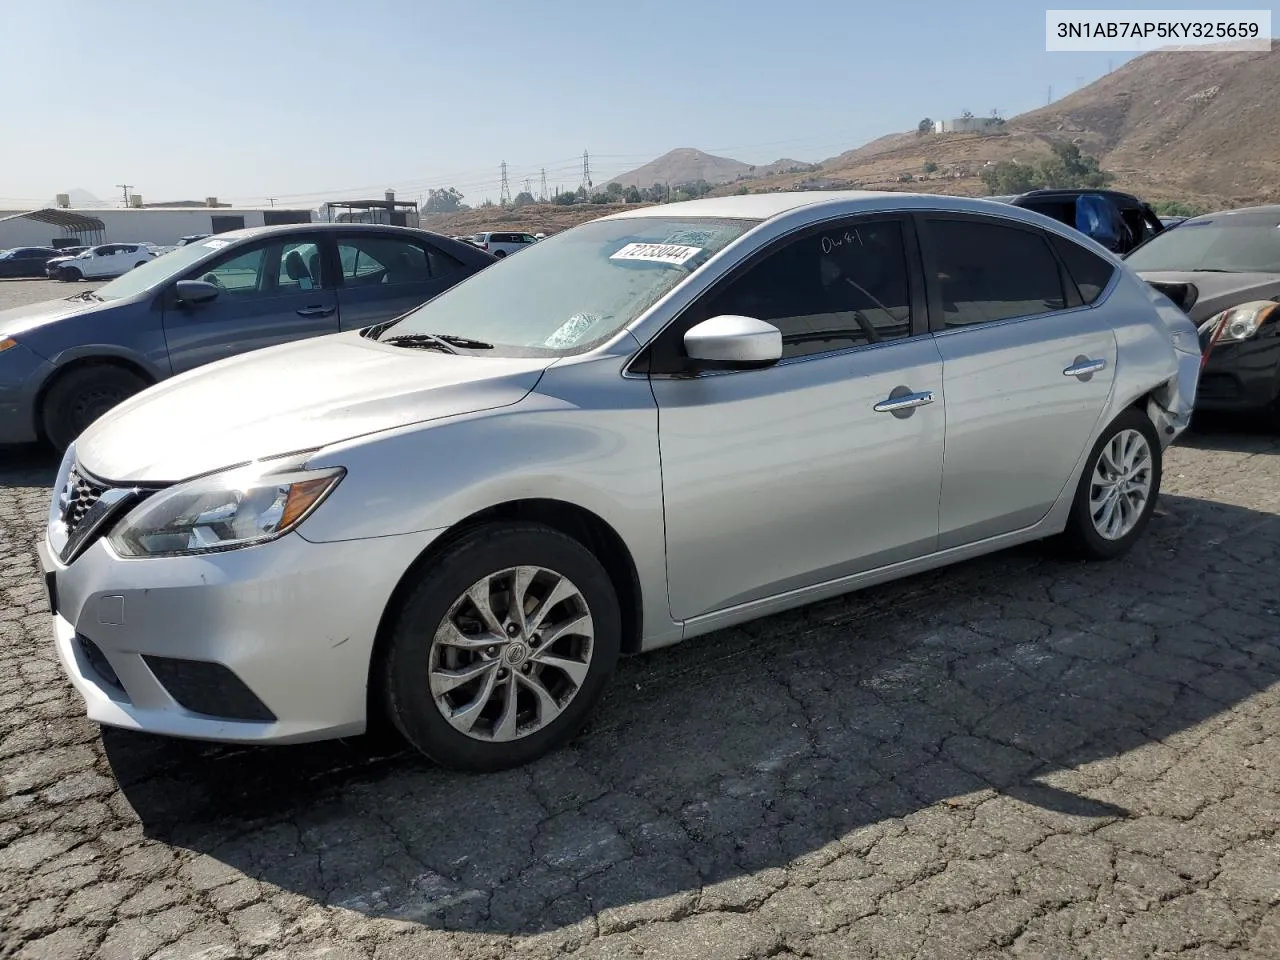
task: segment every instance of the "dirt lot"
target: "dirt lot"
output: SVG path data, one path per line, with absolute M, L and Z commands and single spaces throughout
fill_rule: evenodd
M 1220 426 L 1196 432 L 1168 454 L 1162 510 L 1131 557 L 1108 565 L 1069 564 L 1030 547 L 762 621 L 624 663 L 600 714 L 575 745 L 523 770 L 487 777 L 453 775 L 364 741 L 271 749 L 235 749 L 100 730 L 83 719 L 81 702 L 59 674 L 32 552 L 47 506 L 54 459 L 35 450 L 0 450 L 0 856 L 0 956 L 59 958 L 487 958 L 491 957 L 824 958 L 1099 957 L 1280 958 L 1280 443 L 1274 433 Z

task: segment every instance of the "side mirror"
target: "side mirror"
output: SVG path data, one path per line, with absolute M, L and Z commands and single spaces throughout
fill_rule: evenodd
M 724 369 L 750 369 L 767 367 L 779 361 L 782 355 L 782 334 L 777 327 L 756 318 L 732 315 L 720 315 L 699 323 L 686 332 L 683 339 L 688 356 L 699 366 Z
M 221 290 L 215 285 L 206 281 L 196 280 L 179 280 L 175 288 L 176 298 L 179 303 L 190 305 L 194 305 L 208 302 L 218 297 Z

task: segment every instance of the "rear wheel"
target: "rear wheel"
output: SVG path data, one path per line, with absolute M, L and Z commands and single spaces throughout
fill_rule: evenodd
M 59 280 L 66 282 L 78 281 L 83 279 L 83 275 L 78 268 L 70 267 L 64 267 L 59 269 L 57 276 Z
M 140 267 L 144 265 L 147 261 L 143 260 L 134 264 L 134 268 Z
M 124 368 L 108 364 L 94 364 L 71 370 L 54 382 L 45 395 L 41 409 L 42 426 L 47 439 L 57 450 L 62 451 L 87 427 L 107 411 L 148 386 L 148 382 L 136 373 Z
M 507 257 L 507 251 L 499 250 L 494 253 L 494 257 L 499 259 Z
M 381 678 L 391 719 L 409 742 L 429 758 L 454 769 L 493 771 L 529 762 L 568 740 L 579 728 L 602 693 L 614 669 L 620 649 L 620 612 L 611 581 L 596 557 L 576 540 L 540 524 L 513 523 L 480 527 L 459 540 L 426 568 L 420 581 L 394 613 Z
M 1156 429 L 1142 412 L 1130 407 L 1106 428 L 1091 452 L 1077 490 L 1064 538 L 1071 551 L 1082 558 L 1103 560 L 1116 558 L 1127 552 L 1141 535 L 1150 519 L 1158 497 L 1162 474 L 1162 453 Z

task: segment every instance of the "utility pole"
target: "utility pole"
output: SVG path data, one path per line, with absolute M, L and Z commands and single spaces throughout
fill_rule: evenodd
M 588 191 L 593 186 L 590 171 L 588 151 L 584 149 L 583 156 L 583 172 L 582 185 L 583 189 Z
M 267 198 L 271 207 L 274 207 L 275 200 L 279 198 L 269 197 Z
M 545 167 L 541 169 L 541 187 L 540 198 L 542 202 L 546 202 L 548 199 L 548 192 Z
M 129 200 L 130 196 L 129 192 L 134 185 L 122 184 L 115 185 L 123 190 L 123 206 L 127 208 L 129 205 Z
M 1049 85 L 1047 93 L 1046 101 L 1046 105 L 1049 105 L 1052 101 L 1052 92 L 1053 90 L 1052 85 Z
M 501 179 L 499 205 L 505 207 L 511 203 L 510 189 L 508 175 L 508 166 L 505 160 L 500 164 Z

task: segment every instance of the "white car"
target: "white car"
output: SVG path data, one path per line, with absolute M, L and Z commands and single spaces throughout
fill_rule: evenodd
M 110 243 L 92 247 L 60 265 L 57 271 L 57 279 L 64 281 L 74 281 L 84 279 L 112 278 L 122 275 L 137 266 L 154 259 L 155 255 L 148 246 L 140 243 Z
M 422 752 L 445 766 L 491 771 L 531 760 L 574 734 L 602 692 L 619 658 L 888 580 L 1058 534 L 1083 558 L 1118 558 L 1140 539 L 1160 495 L 1162 452 L 1188 426 L 1202 357 L 1196 328 L 1184 313 L 1104 248 L 1061 222 L 1015 206 L 938 195 L 798 192 L 715 198 L 629 210 L 557 234 L 501 268 L 490 267 L 390 321 L 240 354 L 151 387 L 103 414 L 70 445 L 59 470 L 40 551 L 58 657 L 93 721 L 152 733 L 252 743 L 287 743 L 360 734 L 375 710 Z M 881 640 L 874 631 L 841 639 L 850 657 Z M 724 683 L 707 663 L 706 697 L 719 697 Z M 1156 543 L 1137 564 L 1154 571 L 1162 561 Z
M 503 258 L 510 254 L 525 249 L 528 245 L 538 242 L 538 238 L 531 234 L 525 233 L 503 232 L 484 232 L 473 235 L 470 241 L 498 258 Z

